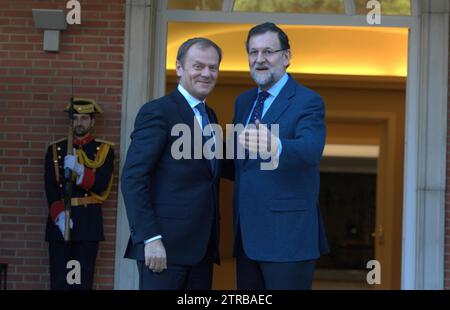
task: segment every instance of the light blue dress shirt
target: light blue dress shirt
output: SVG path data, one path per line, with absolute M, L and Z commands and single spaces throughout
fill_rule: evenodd
M 262 113 L 262 118 L 263 118 L 270 107 L 287 82 L 288 80 L 288 75 L 286 72 L 267 92 L 270 94 L 264 102 L 264 105 Z M 252 110 L 248 116 L 246 123 L 246 127 L 248 124 L 251 116 L 256 105 L 257 99 L 256 99 L 253 104 Z M 257 98 L 261 90 L 262 89 L 258 89 L 257 96 Z
M 278 95 L 286 84 L 289 78 L 287 73 L 285 73 L 271 88 L 266 91 L 270 94 L 264 102 L 264 104 L 261 118 L 263 118 Z M 246 121 L 246 127 L 248 124 L 251 116 L 256 105 L 257 99 L 256 99 Z M 279 138 L 277 137 L 279 147 L 278 152 L 278 156 L 280 156 L 282 151 L 282 144 Z M 261 90 L 262 89 L 258 89 L 257 96 L 257 98 Z
M 202 125 L 201 115 L 200 113 L 195 106 L 201 102 L 203 102 L 203 100 L 198 99 L 192 96 L 184 87 L 179 84 L 177 88 L 178 90 L 183 96 L 186 100 L 193 111 L 201 129 L 202 128 L 203 130 Z

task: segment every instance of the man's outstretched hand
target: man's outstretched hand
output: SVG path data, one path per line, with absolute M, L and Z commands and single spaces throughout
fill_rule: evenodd
M 239 143 L 243 145 L 249 152 L 256 153 L 260 154 L 261 157 L 266 158 L 278 154 L 279 143 L 277 137 L 274 136 L 265 124 L 261 124 L 258 119 L 255 122 L 256 128 L 248 128 L 242 131 L 242 132 L 239 136 Z

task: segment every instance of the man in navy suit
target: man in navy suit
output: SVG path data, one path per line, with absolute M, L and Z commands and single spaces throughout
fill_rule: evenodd
M 311 90 L 299 84 L 286 72 L 291 56 L 288 36 L 273 23 L 265 23 L 253 27 L 248 34 L 246 45 L 251 75 L 258 87 L 245 92 L 238 97 L 235 102 L 234 125 L 241 124 L 247 128 L 238 136 L 238 142 L 246 148 L 246 159 L 235 159 L 234 218 L 234 254 L 237 258 L 237 289 L 311 289 L 315 261 L 321 254 L 328 251 L 320 214 L 317 206 L 319 190 L 319 166 L 325 142 L 326 132 L 324 121 L 324 104 L 320 96 Z M 268 155 L 276 157 L 275 164 L 269 169 L 262 168 Z M 274 124 L 278 126 L 277 135 L 274 134 Z
M 140 110 L 135 121 L 135 128 L 131 136 L 132 140 L 122 172 L 121 187 L 125 203 L 131 234 L 125 256 L 136 260 L 139 272 L 139 289 L 211 289 L 212 281 L 213 263 L 219 263 L 219 221 L 218 196 L 220 174 L 218 160 L 207 156 L 202 151 L 199 159 L 195 159 L 195 153 L 209 142 L 211 152 L 214 152 L 214 146 L 219 144 L 220 137 L 215 135 L 203 135 L 197 140 L 189 134 L 188 144 L 179 146 L 179 138 L 173 134 L 175 127 L 187 128 L 191 133 L 198 132 L 206 134 L 210 125 L 218 122 L 214 111 L 205 105 L 205 99 L 213 89 L 217 80 L 222 50 L 213 42 L 204 38 L 193 38 L 183 43 L 179 48 L 176 63 L 176 70 L 179 81 L 178 88 L 168 95 L 147 103 Z M 189 155 L 180 158 L 180 152 Z

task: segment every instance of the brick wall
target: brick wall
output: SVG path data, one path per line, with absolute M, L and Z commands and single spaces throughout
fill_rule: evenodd
M 124 0 L 81 0 L 81 25 L 70 25 L 61 34 L 60 53 L 47 53 L 43 51 L 43 30 L 34 29 L 31 8 L 65 9 L 66 0 L 1 0 L 0 5 L 0 234 L 0 262 L 8 262 L 8 289 L 49 289 L 49 275 L 47 245 L 44 239 L 45 223 L 48 211 L 44 190 L 44 158 L 47 144 L 64 136 L 66 132 L 66 115 L 62 111 L 71 96 L 71 84 L 73 75 L 75 96 L 95 98 L 106 112 L 96 119 L 95 136 L 115 143 L 116 161 L 115 182 L 110 198 L 103 206 L 106 241 L 100 244 L 94 285 L 96 289 L 109 289 L 113 288 L 115 231 L 119 153 L 124 31 Z

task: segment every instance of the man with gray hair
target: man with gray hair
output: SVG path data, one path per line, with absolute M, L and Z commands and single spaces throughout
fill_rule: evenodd
M 325 109 L 322 98 L 315 92 L 299 84 L 286 72 L 291 56 L 289 41 L 285 32 L 274 24 L 268 22 L 253 27 L 248 33 L 246 45 L 251 76 L 257 87 L 248 90 L 236 98 L 233 125 L 242 124 L 247 127 L 239 136 L 239 143 L 244 146 L 248 154 L 258 156 L 234 160 L 235 172 L 234 195 L 234 254 L 237 258 L 237 289 L 311 289 L 315 262 L 322 253 L 328 252 L 327 244 L 320 214 L 317 207 L 319 188 L 319 166 L 325 142 L 326 130 L 324 121 Z M 265 161 L 267 150 L 278 158 L 273 169 L 261 169 L 261 163 Z M 278 128 L 275 134 L 274 127 Z
M 219 216 L 218 197 L 220 173 L 218 159 L 203 156 L 199 159 L 174 156 L 172 147 L 178 138 L 171 134 L 173 127 L 182 124 L 188 126 L 191 133 L 198 131 L 205 133 L 212 130 L 204 130 L 218 122 L 214 111 L 205 104 L 206 97 L 210 94 L 216 84 L 222 51 L 214 42 L 205 38 L 194 38 L 186 41 L 179 48 L 176 63 L 176 70 L 179 81 L 177 88 L 170 94 L 147 103 L 141 108 L 136 118 L 134 131 L 131 135 L 131 142 L 122 174 L 121 187 L 125 203 L 131 234 L 125 256 L 136 260 L 139 272 L 139 289 L 161 290 L 190 289 L 211 289 L 212 281 L 213 263 L 219 263 Z M 208 141 L 214 145 L 219 143 L 219 137 L 204 135 L 200 147 Z

